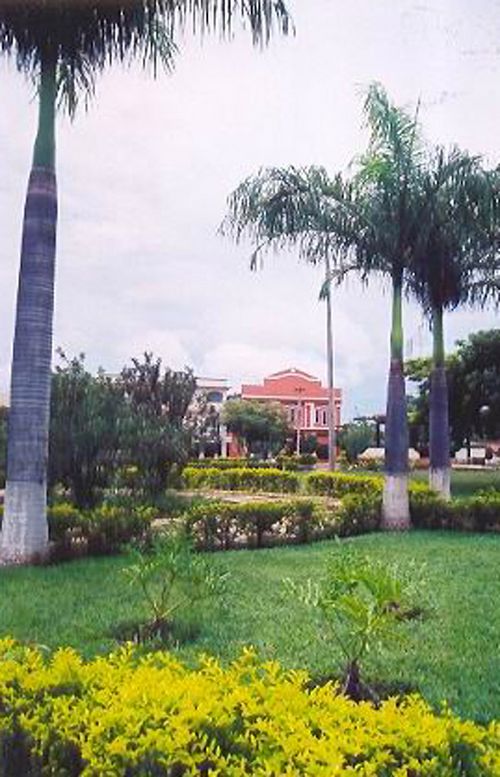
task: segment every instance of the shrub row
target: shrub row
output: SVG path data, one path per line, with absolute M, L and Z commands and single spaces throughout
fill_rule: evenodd
M 51 555 L 57 560 L 83 555 L 106 555 L 116 553 L 126 544 L 134 540 L 143 540 L 149 533 L 152 521 L 156 515 L 156 511 L 149 507 L 126 507 L 104 504 L 90 511 L 80 511 L 70 504 L 63 503 L 52 506 L 48 510 L 49 538 L 52 544 Z
M 214 468 L 200 469 L 192 467 L 185 467 L 182 477 L 184 486 L 188 489 L 206 488 L 237 491 L 257 491 L 281 493 L 293 493 L 299 490 L 300 481 L 299 476 L 294 473 L 286 472 L 276 469 L 240 468 L 221 470 Z
M 10 639 L 0 641 L 0 773 L 7 775 L 120 776 L 156 775 L 162 777 L 206 775 L 315 775 L 322 777 L 358 775 L 425 775 L 429 777 L 496 777 L 500 761 L 499 727 L 495 722 L 486 727 L 456 718 L 449 711 L 439 716 L 418 696 L 383 701 L 379 706 L 351 701 L 330 684 L 312 689 L 305 671 L 285 671 L 277 662 L 260 663 L 250 650 L 224 669 L 215 659 L 206 657 L 196 669 L 188 668 L 169 653 L 162 652 L 136 657 L 127 649 L 85 663 L 72 649 L 60 649 L 47 661 L 36 648 L 20 646 Z
M 320 509 L 312 500 L 296 499 L 287 501 L 237 503 L 223 502 L 213 502 L 191 508 L 186 518 L 186 524 L 197 548 L 208 550 L 226 550 L 232 548 L 249 547 L 256 548 L 279 543 L 306 543 L 318 538 L 332 536 L 337 533 L 337 516 Z
M 411 515 L 413 525 L 418 528 L 433 529 L 451 529 L 465 531 L 487 532 L 500 531 L 500 490 L 484 491 L 472 496 L 445 501 L 436 494 L 428 490 L 427 492 L 414 489 L 411 495 Z
M 233 457 L 235 458 L 210 458 L 193 460 L 188 462 L 188 467 L 199 469 L 217 469 L 221 470 L 247 468 L 266 469 L 275 468 L 276 464 L 272 461 Z
M 335 498 L 341 498 L 348 494 L 360 494 L 374 496 L 382 493 L 383 483 L 383 478 L 369 475 L 356 475 L 321 471 L 311 473 L 305 477 L 305 485 L 307 492 L 312 494 L 329 496 Z

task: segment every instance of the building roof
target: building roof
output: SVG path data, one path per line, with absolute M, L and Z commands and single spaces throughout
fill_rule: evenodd
M 320 379 L 296 368 L 290 368 L 272 374 L 264 379 L 263 384 L 242 384 L 241 395 L 243 399 L 276 399 L 296 401 L 300 400 L 317 399 L 328 401 L 329 393 L 327 388 L 322 386 Z M 341 389 L 335 388 L 335 398 L 339 403 L 341 400 Z

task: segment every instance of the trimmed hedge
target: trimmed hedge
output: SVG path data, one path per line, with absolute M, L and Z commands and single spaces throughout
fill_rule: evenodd
M 413 489 L 410 498 L 412 523 L 416 528 L 433 529 L 449 529 L 463 531 L 490 532 L 500 532 L 500 491 L 493 490 L 480 492 L 474 496 L 458 498 L 448 501 L 444 500 L 437 494 L 429 490 L 423 490 Z
M 252 459 L 233 457 L 235 458 L 222 458 L 216 459 L 214 458 L 200 459 L 193 460 L 188 462 L 187 466 L 191 468 L 202 469 L 217 469 L 221 470 L 246 468 L 267 469 L 275 468 L 276 464 L 271 461 Z
M 238 503 L 216 502 L 196 506 L 189 511 L 185 519 L 185 524 L 197 548 L 207 550 L 223 550 L 246 547 L 256 548 L 281 543 L 305 543 L 337 534 L 337 515 L 319 509 L 312 500 L 296 499 L 287 501 Z
M 104 504 L 90 511 L 80 511 L 70 504 L 62 503 L 53 506 L 48 509 L 49 538 L 52 544 L 51 557 L 55 560 L 66 559 L 83 555 L 107 555 L 119 552 L 124 545 L 133 541 L 143 540 L 149 535 L 152 522 L 156 515 L 156 511 L 149 507 L 124 507 Z
M 198 668 L 192 670 L 164 651 L 135 657 L 129 648 L 85 663 L 72 649 L 59 649 L 48 661 L 39 650 L 5 639 L 0 641 L 0 773 L 6 775 L 47 775 L 127 777 L 184 777 L 216 774 L 236 777 L 274 775 L 333 777 L 363 775 L 405 777 L 497 777 L 500 765 L 500 728 L 497 722 L 485 727 L 454 717 L 449 711 L 437 716 L 421 697 L 391 698 L 375 706 L 367 702 L 357 703 L 341 695 L 331 683 L 311 689 L 308 675 L 301 671 L 286 671 L 276 662 L 260 663 L 251 650 L 224 669 L 214 658 L 203 658 Z
M 185 467 L 182 476 L 184 487 L 188 489 L 197 489 L 201 488 L 237 491 L 259 491 L 273 493 L 294 493 L 298 491 L 300 486 L 300 477 L 294 473 L 282 471 L 278 469 L 239 468 L 220 470 L 213 468 L 200 469 L 193 467 Z
M 305 476 L 305 487 L 307 492 L 311 494 L 327 496 L 335 498 L 341 498 L 348 494 L 360 494 L 374 496 L 382 493 L 383 485 L 383 480 L 381 477 L 371 476 L 355 475 L 320 471 L 311 473 Z

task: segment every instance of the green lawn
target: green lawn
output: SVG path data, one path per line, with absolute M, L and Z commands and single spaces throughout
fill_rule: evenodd
M 491 471 L 483 470 L 452 470 L 451 481 L 452 495 L 456 497 L 470 496 L 480 490 L 492 488 L 500 489 L 500 471 L 496 470 Z M 412 475 L 413 478 L 426 482 L 429 474 L 425 471 L 415 471 Z
M 367 666 L 369 676 L 383 682 L 393 682 L 417 688 L 435 705 L 446 699 L 456 713 L 483 721 L 500 715 L 500 579 L 499 568 L 500 536 L 416 532 L 408 535 L 371 535 L 352 540 L 369 554 L 404 563 L 412 559 L 426 565 L 425 577 L 435 599 L 435 614 L 421 623 L 414 622 L 404 625 L 404 639 L 382 655 L 372 655 Z M 226 606 L 207 610 L 201 631 L 194 642 L 176 649 L 189 661 L 201 650 L 227 659 L 238 654 L 244 645 L 255 644 L 262 656 L 276 658 L 289 666 L 306 667 L 315 675 L 328 675 L 336 670 L 338 656 L 333 646 L 319 638 L 312 613 L 283 593 L 282 578 L 304 579 L 321 571 L 332 543 L 325 542 L 310 546 L 219 554 L 216 559 L 232 573 Z M 141 603 L 127 583 L 122 571 L 128 562 L 125 557 L 82 560 L 47 568 L 1 569 L 0 632 L 49 646 L 72 645 L 88 656 L 114 648 L 112 632 L 118 622 L 141 617 Z

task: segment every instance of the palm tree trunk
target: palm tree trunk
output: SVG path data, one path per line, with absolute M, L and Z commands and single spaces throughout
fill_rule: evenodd
M 409 442 L 403 362 L 402 292 L 402 271 L 397 271 L 393 277 L 393 299 L 391 341 L 391 359 L 388 385 L 385 432 L 385 467 L 386 471 L 383 498 L 382 528 L 389 530 L 398 529 L 408 529 L 410 525 L 408 487 L 408 448 Z
M 328 407 L 328 447 L 329 469 L 333 471 L 336 465 L 336 413 L 334 389 L 334 356 L 332 314 L 330 279 L 330 263 L 328 254 L 325 255 L 326 287 L 327 325 L 326 323 L 327 335 L 327 366 L 329 402 Z
M 39 123 L 25 205 L 19 278 L 11 380 L 5 507 L 0 544 L 0 553 L 4 561 L 12 563 L 27 563 L 45 557 L 48 546 L 48 531 L 46 515 L 46 493 L 51 367 L 57 208 L 55 159 L 56 68 L 52 58 L 45 56 L 42 61 L 39 95 Z
M 432 319 L 433 337 L 433 366 L 430 385 L 430 456 L 429 485 L 446 499 L 450 499 L 450 442 L 447 377 L 446 373 L 443 325 L 443 311 L 442 306 L 436 306 L 433 311 Z

